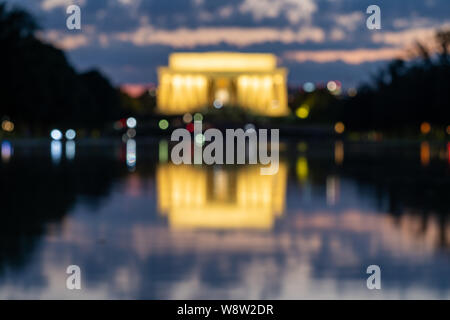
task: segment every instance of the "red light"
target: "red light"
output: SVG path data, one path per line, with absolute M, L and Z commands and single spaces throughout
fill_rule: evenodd
M 447 145 L 448 158 L 448 162 L 450 166 L 450 141 Z
M 190 124 L 187 124 L 186 128 L 188 131 L 192 133 L 194 130 L 194 124 L 192 123 L 188 123 Z

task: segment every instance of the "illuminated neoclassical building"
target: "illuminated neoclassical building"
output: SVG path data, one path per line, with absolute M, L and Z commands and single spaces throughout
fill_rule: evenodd
M 209 53 L 175 53 L 169 56 L 169 66 L 158 68 L 159 83 L 157 103 L 159 112 L 166 114 L 180 114 L 197 110 L 202 107 L 215 105 L 219 107 L 238 106 L 249 109 L 260 114 L 270 116 L 282 116 L 288 114 L 289 110 L 287 104 L 287 70 L 283 68 L 278 68 L 276 56 L 269 54 L 213 52 Z
M 190 165 L 178 166 L 171 164 L 161 164 L 157 170 L 158 211 L 168 217 L 170 227 L 178 229 L 270 229 L 273 225 L 276 218 L 281 216 L 284 210 L 287 174 L 286 163 L 280 162 L 278 173 L 272 176 L 260 174 L 260 166 L 256 165 L 247 166 L 237 169 L 198 168 Z

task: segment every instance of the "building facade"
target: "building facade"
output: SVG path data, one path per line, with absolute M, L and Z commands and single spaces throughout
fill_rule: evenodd
M 175 53 L 169 56 L 169 65 L 158 69 L 159 86 L 157 100 L 158 111 L 163 114 L 172 115 L 195 111 L 205 107 L 223 108 L 237 106 L 265 116 L 283 116 L 289 113 L 287 102 L 287 70 L 283 68 L 278 68 L 276 56 L 269 54 L 212 52 L 210 53 Z

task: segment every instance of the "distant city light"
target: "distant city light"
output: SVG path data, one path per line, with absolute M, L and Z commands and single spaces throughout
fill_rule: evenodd
M 113 128 L 116 130 L 120 130 L 124 128 L 126 120 L 125 121 L 119 120 L 115 122 L 114 121 Z
M 422 134 L 429 134 L 431 131 L 431 125 L 427 122 L 423 122 L 420 127 L 420 130 Z
M 76 134 L 75 130 L 71 129 L 70 129 L 66 131 L 65 135 L 66 139 L 70 140 L 74 140 L 76 138 Z
M 194 121 L 203 121 L 203 115 L 199 113 L 196 113 L 194 116 Z
M 336 133 L 340 134 L 344 133 L 345 129 L 345 125 L 341 122 L 338 122 L 336 123 L 334 128 Z
M 188 131 L 192 133 L 194 130 L 194 124 L 192 123 L 188 123 L 186 126 L 186 128 Z
M 205 136 L 202 134 L 197 134 L 195 137 L 195 141 L 197 145 L 201 145 L 200 146 L 204 144 L 205 140 Z
M 215 100 L 213 104 L 216 109 L 220 109 L 224 106 L 223 105 L 222 101 L 221 101 L 217 99 L 218 100 Z
M 126 123 L 128 127 L 128 128 L 132 129 L 136 127 L 137 125 L 137 120 L 133 117 L 131 117 L 127 119 Z
M 3 141 L 1 145 L 1 157 L 3 162 L 7 163 L 10 159 L 13 153 L 13 148 L 10 142 L 8 141 Z
M 296 114 L 298 118 L 305 119 L 309 116 L 309 106 L 305 104 L 303 104 L 296 110 Z
M 62 139 L 63 135 L 61 131 L 57 129 L 55 129 L 51 131 L 50 135 L 53 140 L 57 140 L 57 141 Z
M 338 87 L 337 83 L 334 81 L 329 81 L 327 84 L 327 89 L 331 92 L 335 91 Z
M 304 91 L 309 92 L 313 92 L 315 89 L 315 85 L 311 82 L 306 82 L 303 86 Z
M 127 136 L 132 139 L 133 138 L 136 136 L 136 130 L 134 129 L 128 129 L 127 132 Z
M 167 120 L 163 119 L 159 121 L 159 128 L 163 130 L 164 130 L 168 129 L 169 125 L 169 122 Z
M 183 118 L 183 122 L 187 124 L 191 122 L 192 122 L 193 118 L 191 114 L 189 113 L 185 113 L 187 114 L 184 114 Z
M 246 124 L 244 128 L 246 132 L 255 131 L 255 125 L 250 123 L 249 123 L 247 124 Z
M 347 92 L 348 96 L 351 97 L 355 97 L 357 94 L 357 90 L 354 88 L 349 88 Z
M 1 125 L 3 130 L 7 132 L 12 132 L 14 129 L 14 123 L 8 120 L 4 120 Z

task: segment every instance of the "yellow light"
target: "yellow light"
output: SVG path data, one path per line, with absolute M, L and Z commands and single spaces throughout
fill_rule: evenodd
M 209 53 L 175 53 L 170 56 L 169 61 L 169 67 L 174 70 L 183 71 L 190 71 L 194 70 L 199 71 L 220 71 L 225 68 L 230 71 L 236 72 L 263 71 L 270 71 L 276 68 L 276 56 L 269 54 L 258 54 L 222 52 L 211 52 Z
M 345 129 L 345 125 L 341 122 L 338 122 L 336 123 L 334 128 L 336 133 L 340 134 L 344 133 Z
M 12 132 L 14 129 L 14 123 L 10 122 L 12 121 L 4 120 L 2 123 L 2 129 L 7 132 Z
M 420 130 L 422 134 L 426 134 L 430 133 L 431 129 L 431 125 L 427 122 L 423 122 L 420 127 Z
M 287 169 L 284 163 L 280 162 L 279 171 L 273 176 L 260 176 L 259 168 L 254 166 L 235 171 L 226 170 L 210 172 L 206 170 L 199 170 L 190 166 L 178 166 L 171 164 L 160 164 L 157 169 L 157 184 L 158 212 L 167 217 L 171 229 L 256 229 L 267 230 L 272 228 L 276 218 L 281 216 L 284 210 L 287 174 Z
M 302 119 L 306 119 L 309 115 L 309 106 L 305 104 L 303 105 L 301 105 L 296 111 L 296 116 Z
M 180 76 L 174 76 L 172 82 L 173 80 L 173 84 L 175 87 L 179 87 L 181 86 L 183 82 L 183 78 Z
M 307 159 L 305 157 L 301 157 L 297 160 L 296 167 L 296 171 L 298 179 L 302 182 L 306 180 L 308 176 L 309 171 Z
M 208 106 L 213 106 L 217 99 L 223 105 L 234 105 L 250 109 L 260 114 L 270 116 L 285 116 L 289 114 L 289 109 L 287 103 L 287 89 L 286 85 L 287 69 L 277 67 L 277 59 L 275 55 L 269 54 L 237 53 L 229 52 L 214 52 L 210 53 L 176 53 L 169 55 L 169 66 L 158 68 L 159 85 L 158 89 L 157 102 L 158 111 L 162 114 L 169 115 L 181 115 L 185 113 L 192 113 Z M 224 99 L 217 96 L 218 93 L 225 92 L 219 90 L 226 90 L 228 98 Z M 277 101 L 276 105 L 272 101 Z
M 448 127 L 447 125 L 446 131 L 449 136 L 450 134 L 450 124 Z

